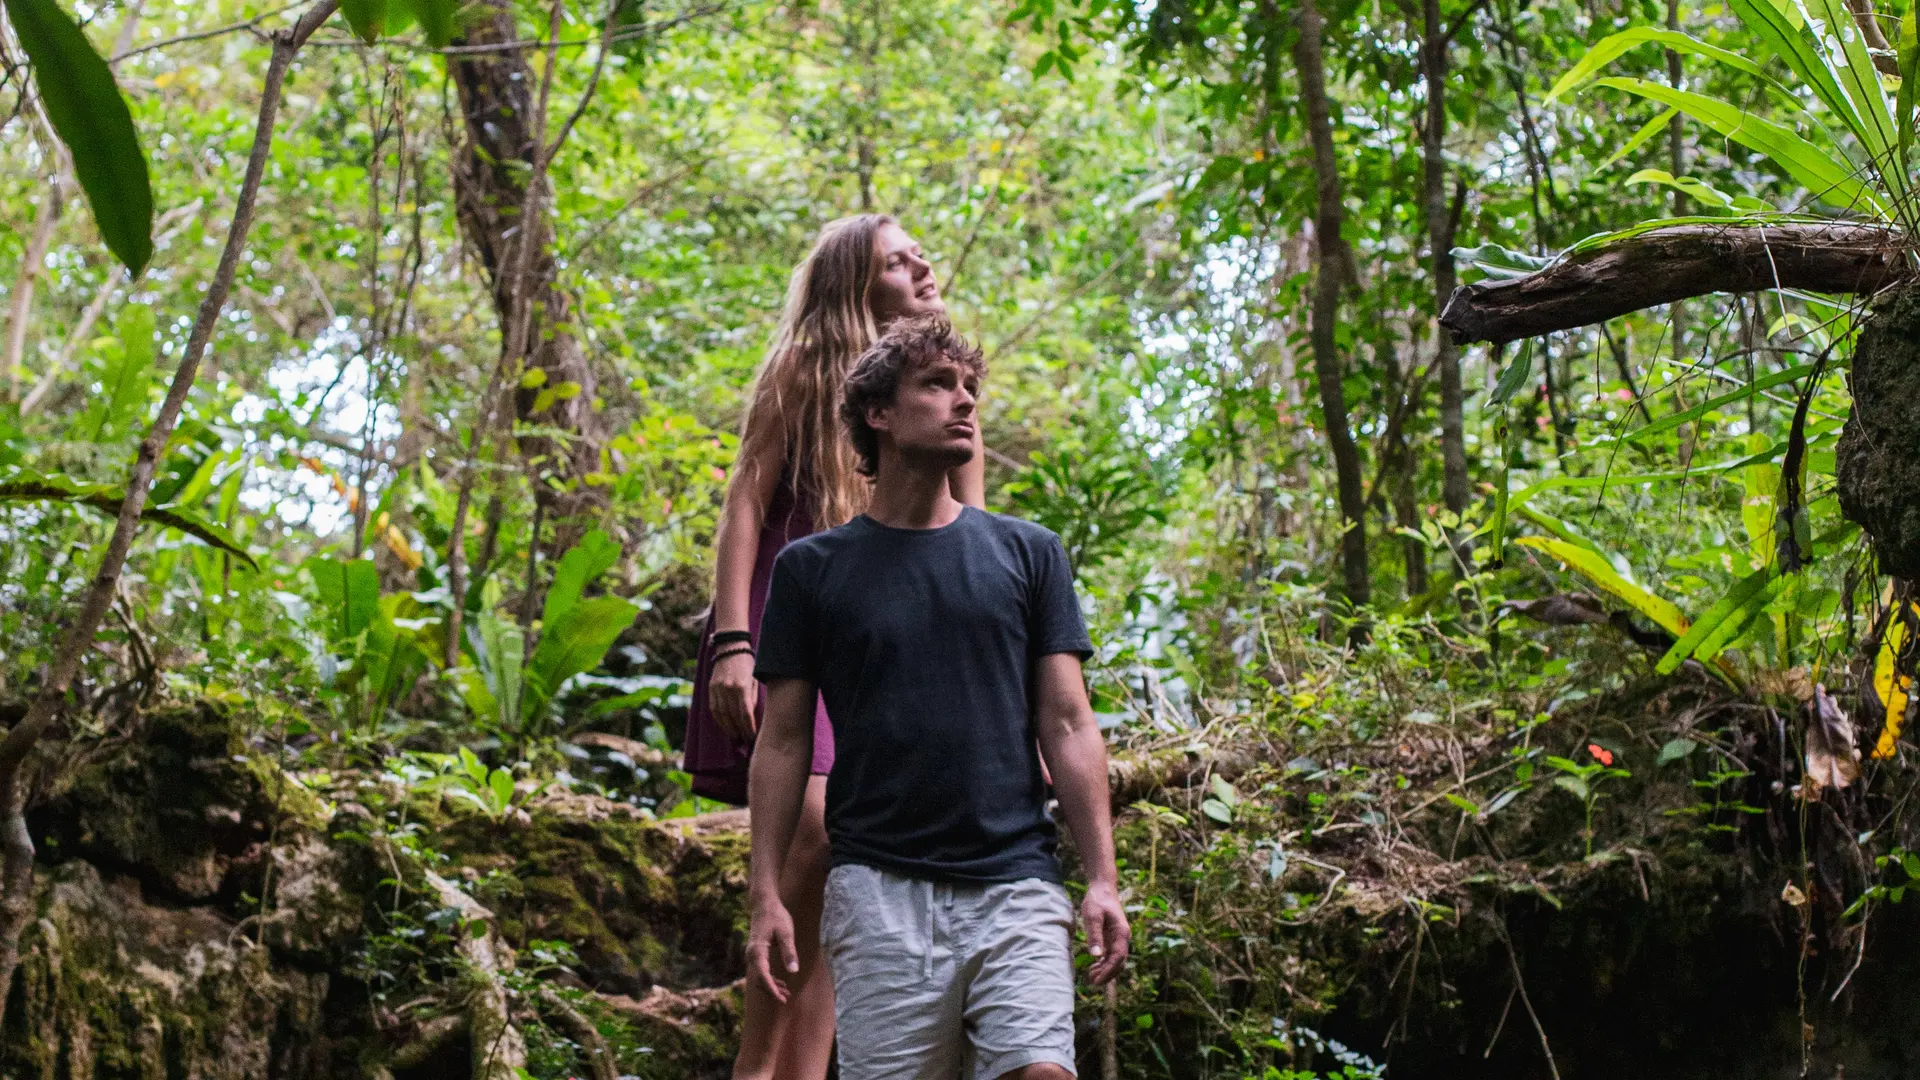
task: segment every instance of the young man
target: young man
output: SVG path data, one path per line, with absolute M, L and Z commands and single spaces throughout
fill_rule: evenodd
M 1125 963 L 1130 933 L 1117 893 L 1103 742 L 1085 693 L 1080 663 L 1090 650 L 1060 540 L 1041 527 L 962 506 L 947 487 L 950 473 L 974 454 L 982 354 L 936 318 L 899 324 L 862 356 L 847 380 L 841 413 L 873 489 L 868 512 L 847 525 L 791 543 L 775 562 L 758 648 L 756 675 L 769 689 L 750 779 L 753 839 L 750 977 L 784 998 L 782 975 L 795 970 L 792 922 L 778 895 L 782 863 L 798 815 L 810 757 L 816 688 L 834 719 L 837 756 L 827 788 L 826 823 L 833 855 L 820 936 L 835 986 L 841 1076 L 846 1080 L 1065 1080 L 1074 1075 L 1072 905 L 1060 882 L 1042 755 L 1089 880 L 1081 909 L 1096 984 L 1110 980 Z

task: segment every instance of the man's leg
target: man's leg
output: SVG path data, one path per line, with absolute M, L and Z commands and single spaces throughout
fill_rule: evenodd
M 1062 886 L 1034 878 L 986 887 L 967 917 L 964 969 L 968 971 L 965 1022 L 975 1068 L 968 1080 L 995 1080 L 1009 1076 L 1021 1080 L 1062 1080 L 1075 1076 L 1074 991 L 1071 941 L 1074 908 Z
M 1074 1080 L 1075 1074 L 1057 1065 L 1050 1063 L 1043 1063 L 1023 1067 L 1003 1075 L 1002 1080 Z
M 799 972 L 786 981 L 791 997 L 783 1007 L 751 977 L 745 981 L 741 1038 L 733 1073 L 734 1080 L 823 1080 L 831 1058 L 834 1030 L 832 981 L 819 954 L 821 908 L 829 858 L 824 822 L 825 776 L 813 775 L 808 780 L 800 821 L 783 868 L 781 895 L 794 921 Z
M 841 1080 L 969 1080 L 960 1073 L 967 1044 L 961 1014 L 963 991 L 949 938 L 950 910 L 936 896 L 938 886 L 858 865 L 844 865 L 830 872 L 820 941 L 833 977 Z

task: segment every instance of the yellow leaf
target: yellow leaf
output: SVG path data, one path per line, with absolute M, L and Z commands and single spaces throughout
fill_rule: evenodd
M 385 542 L 390 551 L 410 570 L 418 570 L 424 561 L 423 557 L 412 548 L 406 537 L 396 526 L 388 525 L 385 532 Z
M 1886 715 L 1885 723 L 1871 756 L 1882 761 L 1894 756 L 1911 697 L 1913 675 L 1898 673 L 1898 660 L 1907 637 L 1907 620 L 1895 616 L 1890 621 L 1876 659 L 1873 678 L 1874 692 L 1884 707 Z M 1920 618 L 1920 604 L 1910 604 L 1914 614 Z
M 1629 605 L 1677 638 L 1684 636 L 1690 625 L 1689 621 L 1676 605 L 1654 594 L 1623 576 L 1602 556 L 1593 551 L 1558 539 L 1534 536 L 1522 538 L 1515 543 L 1549 554 L 1596 586 Z

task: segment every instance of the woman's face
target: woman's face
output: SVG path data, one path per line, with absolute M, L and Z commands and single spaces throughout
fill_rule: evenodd
M 897 224 L 888 223 L 875 234 L 876 258 L 880 260 L 881 271 L 868 290 L 867 300 L 877 326 L 881 328 L 902 317 L 944 313 L 945 309 L 932 268 L 917 242 Z

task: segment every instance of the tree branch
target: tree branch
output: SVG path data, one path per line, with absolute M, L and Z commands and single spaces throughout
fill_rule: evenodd
M 1458 343 L 1484 342 L 1501 343 L 1601 322 L 1642 309 L 1717 292 L 1736 293 L 1785 288 L 1825 293 L 1871 294 L 1914 275 L 1904 256 L 1908 240 L 1898 231 L 1884 226 L 1849 222 L 1801 223 L 1773 225 L 1673 225 L 1561 258 L 1541 270 L 1515 279 L 1482 281 L 1457 288 L 1439 319 Z
M 21 768 L 28 754 L 53 723 L 115 594 L 158 465 L 176 425 L 229 294 L 247 238 L 272 139 L 286 73 L 299 46 L 337 9 L 339 0 L 318 0 L 293 28 L 273 34 L 273 52 L 264 81 L 254 141 L 229 228 L 226 244 L 162 407 L 139 448 L 105 555 L 80 607 L 62 635 L 38 692 L 24 717 L 0 743 L 0 813 L 6 813 L 3 881 L 6 892 L 0 899 L 0 1014 L 3 1010 L 18 960 L 19 935 L 31 913 L 32 845 L 22 821 L 24 794 L 19 788 Z

